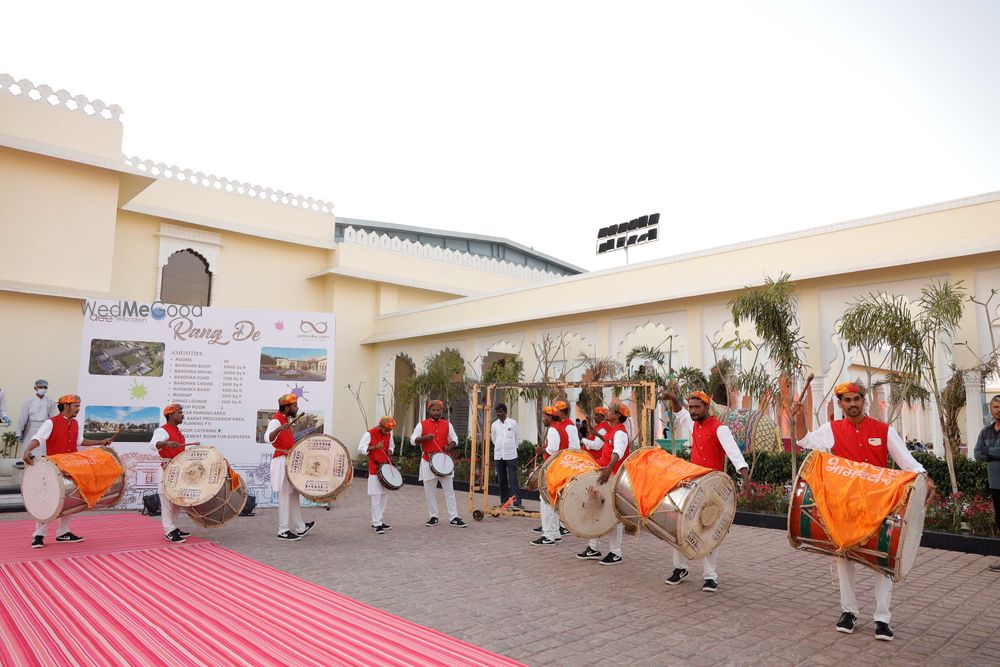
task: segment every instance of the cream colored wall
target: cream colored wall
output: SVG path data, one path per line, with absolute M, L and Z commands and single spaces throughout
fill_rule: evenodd
M 14 96 L 0 92 L 0 133 L 16 138 L 120 161 L 123 130 L 121 123 L 88 115 L 82 112 L 51 105 L 45 102 L 34 101 L 23 96 Z
M 51 287 L 104 292 L 110 289 L 111 269 L 113 254 L 118 177 L 116 173 L 0 147 L 0 234 L 5 252 L 0 267 L 0 280 Z
M 161 220 L 150 217 L 119 210 L 117 217 L 112 283 L 112 293 L 116 298 L 131 299 L 147 302 L 153 302 L 159 297 L 156 293 L 159 239 L 157 235 Z

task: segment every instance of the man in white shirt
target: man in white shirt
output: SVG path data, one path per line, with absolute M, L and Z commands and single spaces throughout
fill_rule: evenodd
M 439 523 L 436 490 L 439 481 L 443 491 L 450 520 L 449 525 L 456 527 L 468 526 L 458 515 L 453 483 L 454 474 L 442 477 L 437 476 L 430 467 L 429 460 L 432 455 L 438 453 L 448 453 L 458 442 L 457 434 L 451 424 L 442 418 L 444 405 L 442 401 L 434 399 L 427 402 L 427 418 L 417 423 L 411 435 L 411 443 L 422 448 L 419 478 L 424 487 L 429 517 L 425 525 L 429 527 L 435 526 Z
M 43 379 L 37 379 L 34 386 L 35 393 L 24 403 L 18 417 L 15 427 L 15 431 L 22 443 L 26 446 L 30 443 L 35 433 L 42 424 L 59 413 L 55 401 L 46 395 L 49 383 Z M 44 456 L 46 452 L 43 444 L 40 450 L 35 452 L 39 456 Z
M 523 510 L 521 494 L 518 482 L 518 460 L 519 428 L 516 421 L 508 417 L 507 406 L 503 403 L 498 403 L 495 410 L 496 419 L 491 426 L 491 438 L 494 449 L 494 459 L 497 470 L 500 505 L 508 501 L 512 495 L 515 499 L 513 506 Z
M 169 461 L 184 451 L 186 447 L 200 445 L 196 442 L 188 443 L 179 428 L 184 419 L 183 410 L 181 404 L 172 404 L 165 407 L 163 411 L 165 423 L 154 431 L 150 443 L 161 458 L 161 467 L 165 468 Z M 186 538 L 190 533 L 180 530 L 176 524 L 179 517 L 180 507 L 172 503 L 164 492 L 162 474 L 159 486 L 159 495 L 161 510 L 161 520 L 165 539 L 172 543 L 184 543 Z
M 293 428 L 299 414 L 296 394 L 285 394 L 278 399 L 278 411 L 272 417 L 265 431 L 264 442 L 275 448 L 270 469 L 272 488 L 278 495 L 278 520 L 279 524 L 277 539 L 284 541 L 297 541 L 314 527 L 315 521 L 304 522 L 301 513 L 301 497 L 299 492 L 287 478 L 286 467 L 286 456 L 295 444 Z
M 371 524 L 375 534 L 383 534 L 392 527 L 384 523 L 383 519 L 389 497 L 378 476 L 378 470 L 381 465 L 391 464 L 391 458 L 394 448 L 392 433 L 397 424 L 391 416 L 383 416 L 376 427 L 364 433 L 361 438 L 358 445 L 358 453 L 368 458 L 368 470 L 367 493 L 370 497 L 371 507 Z
M 556 454 L 562 449 L 570 448 L 568 438 L 558 410 L 553 406 L 545 406 L 543 410 L 543 425 L 546 429 L 545 444 L 536 448 L 536 454 L 541 454 L 545 460 Z M 544 496 L 549 490 L 539 487 L 542 529 L 542 536 L 529 543 L 535 546 L 548 546 L 556 544 L 560 538 L 559 533 L 559 518 L 555 509 Z
M 608 429 L 604 437 L 604 444 L 597 458 L 598 464 L 602 466 L 598 484 L 607 484 L 612 474 L 616 474 L 629 454 L 629 438 L 626 424 L 630 414 L 629 407 L 616 402 L 612 407 Z M 624 525 L 618 522 L 609 537 L 609 551 L 602 559 L 599 549 L 600 539 L 591 539 L 586 550 L 576 556 L 581 559 L 599 559 L 600 564 L 605 565 L 619 564 L 623 561 L 622 548 Z

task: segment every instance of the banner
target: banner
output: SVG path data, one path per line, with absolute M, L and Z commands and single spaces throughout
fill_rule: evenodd
M 332 422 L 333 390 L 334 315 L 326 313 L 234 309 L 123 301 L 90 300 L 83 305 L 82 359 L 78 392 L 83 397 L 79 419 L 87 439 L 100 439 L 121 431 L 113 445 L 126 467 L 127 490 L 120 507 L 139 508 L 142 496 L 157 492 L 161 473 L 160 458 L 151 442 L 154 430 L 163 423 L 162 407 L 175 402 L 184 406 L 184 421 L 180 428 L 187 441 L 216 447 L 243 478 L 259 505 L 275 505 L 278 499 L 271 489 L 269 466 L 274 448 L 263 442 L 264 429 L 277 408 L 278 397 L 289 392 L 298 395 L 301 417 L 296 423 L 296 439 L 314 432 L 329 433 Z

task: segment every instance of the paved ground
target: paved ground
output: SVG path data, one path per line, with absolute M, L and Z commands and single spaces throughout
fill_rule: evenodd
M 393 495 L 385 518 L 394 528 L 381 537 L 368 531 L 369 507 L 363 479 L 329 510 L 306 508 L 306 520 L 317 520 L 316 530 L 296 544 L 275 541 L 276 510 L 267 508 L 218 530 L 188 529 L 251 557 L 390 612 L 532 665 L 853 665 L 1000 665 L 1000 575 L 986 570 L 990 558 L 922 548 L 914 571 L 894 592 L 893 609 L 894 643 L 878 642 L 873 638 L 871 577 L 859 568 L 862 615 L 855 635 L 842 635 L 832 629 L 839 613 L 836 577 L 829 558 L 793 551 L 781 531 L 734 526 L 719 556 L 720 590 L 715 595 L 700 591 L 700 566 L 678 587 L 662 584 L 671 567 L 667 544 L 648 535 L 624 538 L 625 563 L 610 567 L 573 558 L 585 542 L 572 536 L 554 547 L 530 547 L 532 519 L 486 517 L 480 524 L 470 521 L 466 495 L 460 494 L 460 509 L 471 525 L 466 529 L 424 526 L 425 513 L 422 489 L 408 486 Z M 2 514 L 0 520 L 26 517 L 22 514 Z

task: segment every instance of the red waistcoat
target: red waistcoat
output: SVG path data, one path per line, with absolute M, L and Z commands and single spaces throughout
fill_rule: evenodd
M 277 458 L 281 456 L 285 456 L 290 449 L 294 446 L 295 442 L 294 436 L 290 430 L 284 430 L 279 433 L 271 444 L 275 450 L 272 458 Z M 283 414 L 279 412 L 273 415 L 272 419 L 278 420 L 281 425 L 288 423 L 288 418 Z
M 448 444 L 449 428 L 449 422 L 441 418 L 436 422 L 430 419 L 425 419 L 420 422 L 421 426 L 421 435 L 433 435 L 435 439 L 421 443 L 422 453 L 423 460 L 429 460 L 431 455 L 438 452 L 444 452 Z
M 604 437 L 604 444 L 599 454 L 597 461 L 602 467 L 609 465 L 612 459 L 614 446 L 614 437 L 615 433 L 620 432 L 625 433 L 627 439 L 627 429 L 624 424 L 619 423 L 611 427 Z M 623 454 L 613 468 L 613 472 L 617 473 L 624 460 L 630 455 L 630 448 L 628 443 Z
M 559 422 L 553 422 L 549 427 L 557 432 L 560 440 L 559 445 L 559 450 L 567 449 L 569 446 L 569 441 L 568 434 L 566 431 L 566 424 L 561 421 Z M 551 455 L 546 452 L 543 456 L 543 461 L 548 459 Z
M 162 428 L 166 431 L 171 441 L 180 443 L 181 447 L 164 447 L 158 450 L 161 457 L 165 459 L 171 459 L 184 451 L 185 438 L 176 425 L 168 424 L 164 424 Z
M 694 421 L 691 437 L 691 462 L 697 465 L 724 472 L 726 459 L 725 451 L 718 438 L 717 433 L 722 424 L 715 416 L 709 416 L 700 422 Z
M 830 422 L 835 442 L 832 452 L 836 456 L 881 467 L 887 467 L 888 461 L 888 424 L 866 416 L 856 428 L 847 418 Z
M 388 433 L 383 434 L 379 428 L 376 427 L 368 431 L 370 438 L 368 453 L 368 467 L 370 476 L 376 474 L 379 467 L 386 463 L 390 463 L 389 450 L 392 434 Z M 380 443 L 384 445 L 384 449 L 373 450 L 372 447 Z
M 76 419 L 72 419 L 68 420 L 60 415 L 51 418 L 52 428 L 52 432 L 46 442 L 46 455 L 72 453 L 78 451 L 77 442 L 79 435 L 79 425 Z

